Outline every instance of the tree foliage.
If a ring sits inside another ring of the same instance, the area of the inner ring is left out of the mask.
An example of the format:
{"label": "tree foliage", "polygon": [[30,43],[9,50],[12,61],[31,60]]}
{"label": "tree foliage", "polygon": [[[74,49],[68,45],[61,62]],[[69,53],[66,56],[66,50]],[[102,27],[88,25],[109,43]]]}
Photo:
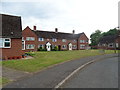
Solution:
{"label": "tree foliage", "polygon": [[99,39],[102,37],[110,35],[115,35],[119,32],[118,31],[115,27],[114,29],[110,29],[109,31],[105,32],[99,31],[101,30],[96,30],[95,32],[90,35],[91,40],[90,38],[91,41],[91,44],[89,45],[93,46],[97,45],[99,43]]}

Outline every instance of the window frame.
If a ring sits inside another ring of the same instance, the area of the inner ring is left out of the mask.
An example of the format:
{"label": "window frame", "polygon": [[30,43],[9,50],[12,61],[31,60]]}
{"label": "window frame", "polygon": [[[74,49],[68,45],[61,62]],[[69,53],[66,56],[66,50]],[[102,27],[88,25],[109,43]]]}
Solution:
{"label": "window frame", "polygon": [[40,37],[39,36],[38,41],[44,41],[44,38]]}
{"label": "window frame", "polygon": [[[26,37],[26,41],[35,41],[35,37]],[[34,38],[34,40],[30,39],[33,38]],[[29,38],[29,39],[28,40],[28,38]]]}
{"label": "window frame", "polygon": [[[11,48],[11,38],[1,38],[0,39],[2,39],[2,46],[0,48]],[[5,42],[9,42],[10,44],[10,46],[9,47],[5,47]],[[5,39],[9,39],[9,41],[5,41]]]}
{"label": "window frame", "polygon": [[80,40],[80,43],[85,43],[85,40]]}
{"label": "window frame", "polygon": [[[63,45],[62,44],[62,49],[66,49],[68,47],[66,46],[68,45]],[[66,47],[63,48],[63,46],[64,46]]]}
{"label": "window frame", "polygon": [[84,44],[80,44],[80,49],[85,49],[85,45]]}
{"label": "window frame", "polygon": [[24,50],[25,50],[25,40],[22,40],[22,46],[24,43],[24,48],[21,49]]}
{"label": "window frame", "polygon": [[57,42],[57,39],[56,38],[52,38],[52,42]]}
{"label": "window frame", "polygon": [[67,42],[67,40],[66,39],[62,39],[62,42]]}
{"label": "window frame", "polygon": [[[26,49],[35,49],[35,45],[33,44],[26,44]],[[28,48],[28,45],[34,45],[34,48]]]}

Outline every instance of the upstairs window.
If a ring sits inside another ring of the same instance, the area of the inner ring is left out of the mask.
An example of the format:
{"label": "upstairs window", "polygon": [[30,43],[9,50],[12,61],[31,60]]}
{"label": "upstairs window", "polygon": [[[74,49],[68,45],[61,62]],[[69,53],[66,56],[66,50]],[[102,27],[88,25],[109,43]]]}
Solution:
{"label": "upstairs window", "polygon": [[74,39],[73,42],[74,43],[76,43],[78,41]]}
{"label": "upstairs window", "polygon": [[44,41],[44,38],[39,38],[38,41]]}
{"label": "upstairs window", "polygon": [[66,39],[62,39],[62,42],[66,42]]}
{"label": "upstairs window", "polygon": [[57,42],[57,40],[58,39],[54,38],[53,37],[52,42]]}
{"label": "upstairs window", "polygon": [[35,37],[26,37],[26,40],[29,41],[34,41],[35,39]]}
{"label": "upstairs window", "polygon": [[85,43],[85,40],[80,40],[80,43]]}

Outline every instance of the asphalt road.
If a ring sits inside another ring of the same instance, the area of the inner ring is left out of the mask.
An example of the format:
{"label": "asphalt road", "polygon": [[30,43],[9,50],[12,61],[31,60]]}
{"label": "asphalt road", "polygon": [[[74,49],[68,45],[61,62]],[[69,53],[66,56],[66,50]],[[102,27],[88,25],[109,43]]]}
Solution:
{"label": "asphalt road", "polygon": [[118,57],[112,57],[114,58],[110,58],[98,61],[86,67],[80,71],[78,72],[63,85],[62,88],[118,88]]}
{"label": "asphalt road", "polygon": [[4,88],[53,88],[65,78],[72,72],[79,67],[84,64],[87,63],[87,62],[97,58],[98,60],[98,58],[102,58],[114,56],[118,56],[115,54],[111,54],[107,55],[93,56],[89,57],[76,60],[74,60],[61,64],[55,66],[39,72],[32,75],[28,75],[27,77],[21,78],[21,79],[8,84],[3,87]]}

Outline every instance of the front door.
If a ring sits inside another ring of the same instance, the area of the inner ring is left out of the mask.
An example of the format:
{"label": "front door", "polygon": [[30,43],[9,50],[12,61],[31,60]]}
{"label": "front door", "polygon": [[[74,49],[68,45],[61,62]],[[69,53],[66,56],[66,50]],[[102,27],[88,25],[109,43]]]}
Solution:
{"label": "front door", "polygon": [[72,43],[69,43],[68,48],[69,46],[69,50],[72,50]]}
{"label": "front door", "polygon": [[47,41],[46,47],[47,51],[51,51],[51,44],[48,42]]}

